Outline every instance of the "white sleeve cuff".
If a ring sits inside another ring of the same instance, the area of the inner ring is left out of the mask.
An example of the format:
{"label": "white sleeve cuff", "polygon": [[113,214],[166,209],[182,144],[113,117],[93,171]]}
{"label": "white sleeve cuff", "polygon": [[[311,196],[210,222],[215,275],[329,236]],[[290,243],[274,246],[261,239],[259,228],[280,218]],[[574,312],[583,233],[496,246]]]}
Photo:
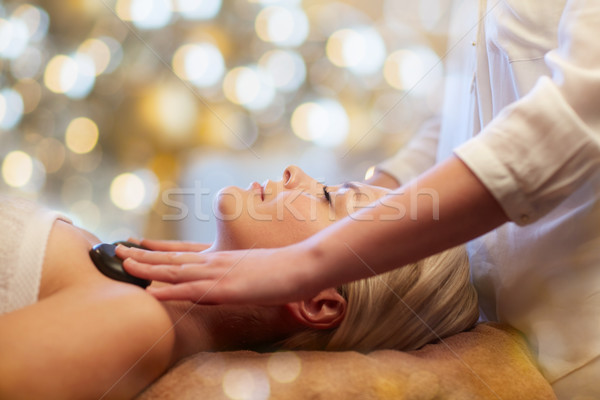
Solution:
{"label": "white sleeve cuff", "polygon": [[508,169],[496,156],[493,150],[489,149],[484,142],[477,141],[474,139],[457,148],[454,152],[490,191],[510,220],[520,225],[525,225],[529,223],[535,213],[523,192],[515,189],[515,182]]}
{"label": "white sleeve cuff", "polygon": [[530,94],[507,108],[478,135],[455,150],[455,154],[463,161],[491,192],[511,220],[518,224],[523,225],[536,221],[557,206],[600,169],[600,148],[598,134],[566,101],[560,90],[547,78],[542,78]]}

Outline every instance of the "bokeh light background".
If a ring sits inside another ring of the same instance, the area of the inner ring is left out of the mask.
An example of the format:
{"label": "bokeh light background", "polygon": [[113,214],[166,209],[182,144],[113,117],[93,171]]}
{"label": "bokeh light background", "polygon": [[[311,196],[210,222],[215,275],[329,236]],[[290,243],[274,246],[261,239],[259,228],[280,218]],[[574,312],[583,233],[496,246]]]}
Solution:
{"label": "bokeh light background", "polygon": [[344,0],[64,0],[60,1],[2,1],[0,5],[0,192],[26,196],[61,211],[108,242],[132,236],[210,241],[214,235],[212,201],[219,188],[232,184],[247,187],[253,180],[278,179],[286,164],[297,164],[319,180],[329,182],[363,178],[368,168],[401,148],[414,133],[416,128],[440,106],[447,22],[451,0]]}

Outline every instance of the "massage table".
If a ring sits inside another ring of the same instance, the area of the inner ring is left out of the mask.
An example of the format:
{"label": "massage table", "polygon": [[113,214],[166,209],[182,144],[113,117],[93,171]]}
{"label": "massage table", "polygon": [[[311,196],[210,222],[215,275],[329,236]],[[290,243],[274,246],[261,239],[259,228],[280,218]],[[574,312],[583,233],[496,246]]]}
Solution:
{"label": "massage table", "polygon": [[458,334],[414,351],[377,350],[370,353],[305,351],[265,353],[247,351],[200,353],[184,359],[138,396],[136,400],[239,399],[249,400],[352,399],[369,400],[373,399],[408,400],[444,399],[463,400],[499,399],[508,400],[547,400],[556,398],[551,387],[536,367],[533,356],[519,332],[505,325],[482,322],[469,331]]}

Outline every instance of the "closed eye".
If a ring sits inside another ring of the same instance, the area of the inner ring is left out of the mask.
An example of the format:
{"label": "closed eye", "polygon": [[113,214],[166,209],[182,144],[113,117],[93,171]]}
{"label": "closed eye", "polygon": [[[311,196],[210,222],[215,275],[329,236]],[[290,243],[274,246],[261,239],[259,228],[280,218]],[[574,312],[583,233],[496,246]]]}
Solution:
{"label": "closed eye", "polygon": [[325,197],[325,198],[329,204],[332,204],[331,201],[330,193],[329,192],[326,185],[324,185],[323,188],[323,193]]}

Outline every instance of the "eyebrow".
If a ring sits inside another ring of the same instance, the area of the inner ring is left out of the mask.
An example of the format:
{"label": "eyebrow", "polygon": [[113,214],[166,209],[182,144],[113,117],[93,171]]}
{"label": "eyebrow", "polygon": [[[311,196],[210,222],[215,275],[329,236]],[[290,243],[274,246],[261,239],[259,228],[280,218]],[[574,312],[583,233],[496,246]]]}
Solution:
{"label": "eyebrow", "polygon": [[342,185],[341,187],[345,189],[347,189],[348,188],[358,192],[361,192],[359,187],[354,183],[350,181],[345,181]]}
{"label": "eyebrow", "polygon": [[344,181],[340,187],[342,189],[349,189],[353,191],[354,193],[352,197],[353,201],[355,198],[355,196],[359,195],[364,193],[359,186],[354,183],[351,181]]}

